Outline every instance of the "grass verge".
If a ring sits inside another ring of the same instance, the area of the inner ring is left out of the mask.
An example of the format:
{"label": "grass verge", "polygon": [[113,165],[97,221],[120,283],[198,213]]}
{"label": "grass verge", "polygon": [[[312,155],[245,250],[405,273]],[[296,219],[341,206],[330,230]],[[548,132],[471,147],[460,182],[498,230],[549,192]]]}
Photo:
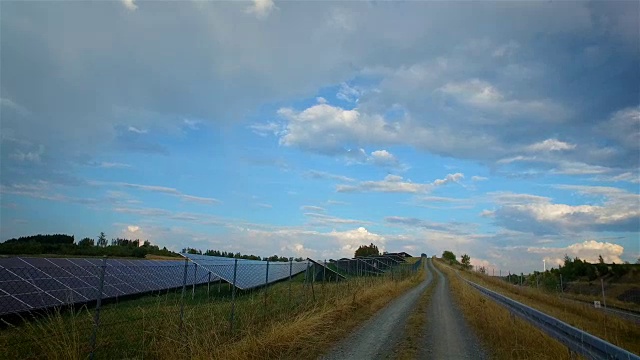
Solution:
{"label": "grass verge", "polygon": [[475,330],[491,354],[491,359],[571,359],[570,355],[566,347],[527,322],[515,316],[501,306],[486,298],[455,275],[452,269],[438,261],[434,261],[434,265],[447,276],[451,290],[466,320]]}
{"label": "grass verge", "polygon": [[[106,305],[101,312],[101,325],[97,335],[96,359],[131,358],[175,359],[253,359],[257,358],[300,359],[314,358],[328,349],[334,342],[396,297],[421,281],[419,274],[394,281],[390,277],[352,278],[347,282],[304,284],[300,276],[290,282],[277,283],[265,289],[244,292],[236,298],[234,326],[231,331],[229,319],[232,306],[226,286],[213,286],[210,292],[205,285],[188,292],[183,301],[179,291]],[[0,330],[0,358],[41,359],[76,359],[87,358],[92,330],[93,310],[82,308],[75,311],[53,312],[46,316],[29,319],[20,324],[9,325]]]}
{"label": "grass verge", "polygon": [[600,338],[636,354],[640,354],[640,328],[634,323],[616,316],[608,315],[604,312],[594,309],[592,305],[568,301],[556,295],[548,294],[533,288],[516,286],[505,282],[499,279],[473,272],[460,271],[460,275],[468,279],[519,302],[523,303]]}

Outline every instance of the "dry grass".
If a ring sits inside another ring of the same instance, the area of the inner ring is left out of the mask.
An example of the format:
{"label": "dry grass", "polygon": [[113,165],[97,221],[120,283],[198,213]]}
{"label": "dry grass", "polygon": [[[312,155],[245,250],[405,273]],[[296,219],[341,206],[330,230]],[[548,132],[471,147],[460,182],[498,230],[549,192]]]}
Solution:
{"label": "dry grass", "polygon": [[460,272],[461,275],[484,286],[543,312],[591,334],[606,340],[636,354],[640,354],[640,327],[632,322],[612,315],[608,315],[604,312],[594,309],[592,305],[573,302],[554,295],[542,292],[533,288],[511,285],[499,279],[473,272]]}
{"label": "dry grass", "polygon": [[[210,299],[205,286],[197,288],[192,301],[190,290],[185,300],[184,321],[180,326],[180,292],[125,301],[105,306],[101,314],[101,324],[97,344],[97,359],[127,358],[178,359],[185,358],[196,359],[313,358],[325,351],[338,339],[400,294],[420,282],[420,276],[413,275],[393,282],[389,277],[365,278],[353,278],[349,281],[337,283],[315,283],[313,289],[298,278],[291,281],[291,296],[289,296],[289,282],[278,283],[265,290],[245,292],[238,297],[235,305],[236,313],[233,332],[229,327],[229,316],[232,305],[225,286],[218,297]],[[56,313],[27,321],[21,325],[0,330],[0,358],[41,359],[63,358],[68,359],[87,358],[93,312],[83,309],[75,312]]]}
{"label": "dry grass", "polygon": [[493,359],[569,359],[570,355],[566,347],[527,322],[513,315],[503,307],[487,299],[456,276],[451,268],[438,261],[433,262],[446,275],[455,298],[467,321],[471,325],[487,347]]}

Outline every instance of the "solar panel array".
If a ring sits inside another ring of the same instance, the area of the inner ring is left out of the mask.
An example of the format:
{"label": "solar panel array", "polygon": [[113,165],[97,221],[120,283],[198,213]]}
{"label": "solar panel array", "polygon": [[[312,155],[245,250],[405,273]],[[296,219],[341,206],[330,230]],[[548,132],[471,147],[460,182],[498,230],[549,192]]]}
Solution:
{"label": "solar panel array", "polygon": [[[0,258],[0,315],[36,310],[55,306],[89,302],[98,299],[101,266],[104,260],[95,258],[14,258]],[[104,299],[181,287],[184,282],[185,262],[175,261],[108,259],[105,270],[102,297]],[[209,277],[209,273],[193,264],[187,264],[187,285],[199,284],[219,280],[216,276]]]}
{"label": "solar panel array", "polygon": [[[267,272],[267,262],[258,260],[237,259],[237,268],[235,272],[235,287],[245,290],[265,285],[267,283],[271,283],[288,278],[291,274],[292,276],[303,272],[308,268],[308,261],[296,262],[268,262],[268,275]],[[206,269],[229,283],[234,283],[234,268],[236,259],[231,258],[192,254],[180,254],[189,259],[200,267]]]}

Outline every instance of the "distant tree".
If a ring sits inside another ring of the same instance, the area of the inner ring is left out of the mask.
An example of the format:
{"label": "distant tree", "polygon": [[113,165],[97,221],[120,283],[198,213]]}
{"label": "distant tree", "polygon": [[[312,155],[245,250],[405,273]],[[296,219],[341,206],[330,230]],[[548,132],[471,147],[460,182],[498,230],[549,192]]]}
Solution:
{"label": "distant tree", "polygon": [[78,246],[94,246],[94,240],[90,238],[86,237],[85,236],[78,244]]}
{"label": "distant tree", "polygon": [[604,264],[604,260],[601,254],[600,254],[598,258],[599,265],[600,264]]}
{"label": "distant tree", "polygon": [[378,247],[372,243],[369,245],[361,245],[355,252],[355,253],[354,257],[375,256],[381,255],[380,254]]}
{"label": "distant tree", "polygon": [[636,262],[636,264],[640,264],[640,257],[639,257]]}
{"label": "distant tree", "polygon": [[483,274],[486,274],[486,268],[483,266],[482,265],[479,269],[479,272]]}
{"label": "distant tree", "polygon": [[461,262],[464,268],[468,269],[471,268],[470,260],[470,256],[466,254],[463,254],[461,258]]}
{"label": "distant tree", "polygon": [[104,232],[101,232],[97,240],[96,245],[99,247],[106,247],[108,243],[107,242],[106,236]]}
{"label": "distant tree", "polygon": [[450,264],[457,263],[456,256],[453,252],[446,250],[445,250],[442,255],[442,258],[449,261]]}

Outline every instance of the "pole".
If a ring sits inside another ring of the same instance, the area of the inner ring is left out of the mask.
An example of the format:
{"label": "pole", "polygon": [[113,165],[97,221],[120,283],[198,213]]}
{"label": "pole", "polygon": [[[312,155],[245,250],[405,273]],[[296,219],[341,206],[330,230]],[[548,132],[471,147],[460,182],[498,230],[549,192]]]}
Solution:
{"label": "pole", "polygon": [[235,306],[236,288],[237,266],[238,258],[234,259],[234,269],[233,278],[232,299],[232,305],[230,319],[230,332],[233,332],[234,321],[235,315]]}
{"label": "pole", "polygon": [[562,274],[560,274],[560,285],[561,291],[563,294],[563,287]]}
{"label": "pole", "polygon": [[266,265],[265,285],[264,300],[264,306],[266,311],[267,303],[268,290],[268,286],[269,280],[268,282],[269,276],[269,260],[267,260]]}
{"label": "pole", "polygon": [[209,299],[210,291],[211,274],[211,272],[208,272],[208,276],[207,289],[207,296]]}
{"label": "pole", "polygon": [[289,305],[291,300],[292,281],[292,266],[293,258],[290,258],[289,265],[289,269],[288,294],[289,294],[288,299]]}
{"label": "pole", "polygon": [[324,260],[323,275],[323,279],[322,283],[323,287],[324,287],[326,275],[326,259]]}
{"label": "pole", "polygon": [[603,280],[601,277],[601,286],[602,292],[603,304],[605,309],[605,311],[607,307],[606,302],[604,286]]}
{"label": "pole", "polygon": [[187,274],[188,270],[188,259],[185,258],[184,270],[183,279],[183,283],[181,295],[180,319],[180,334],[182,331],[184,316],[184,299],[186,291]]}
{"label": "pole", "polygon": [[194,275],[194,279],[192,289],[192,300],[194,299],[195,295],[195,288],[197,280],[197,270],[198,266],[199,265],[195,264]]}
{"label": "pole", "polygon": [[106,269],[106,265],[107,257],[103,255],[103,260],[100,273],[99,288],[98,290],[96,307],[94,315],[94,327],[91,339],[91,348],[90,359],[93,360],[95,355],[97,335],[98,330],[100,321],[100,312],[101,306],[102,294],[104,287],[104,277]]}

